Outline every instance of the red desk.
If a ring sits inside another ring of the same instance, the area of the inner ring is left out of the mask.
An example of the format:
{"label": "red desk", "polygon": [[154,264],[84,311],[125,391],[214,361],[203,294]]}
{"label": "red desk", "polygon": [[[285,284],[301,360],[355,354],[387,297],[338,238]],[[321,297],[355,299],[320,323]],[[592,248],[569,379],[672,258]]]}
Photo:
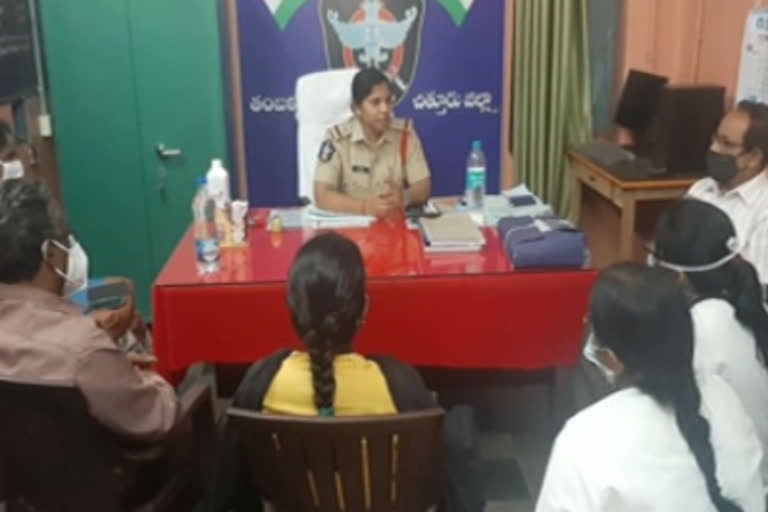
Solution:
{"label": "red desk", "polygon": [[[418,233],[382,223],[366,229],[340,231],[358,243],[365,259],[369,280],[370,311],[355,346],[363,353],[388,354],[418,366],[469,368],[538,369],[574,364],[579,354],[588,294],[595,276],[594,271],[567,271],[527,272],[511,270],[494,229],[486,229],[487,247],[477,254],[432,255],[424,253]],[[222,250],[222,269],[219,274],[199,277],[196,271],[191,230],[184,237],[154,284],[154,338],[159,371],[169,377],[197,362],[224,363],[249,363],[281,347],[297,344],[286,307],[285,282],[292,259],[303,242],[313,236],[313,231],[287,230],[280,234],[252,229],[247,248]]]}

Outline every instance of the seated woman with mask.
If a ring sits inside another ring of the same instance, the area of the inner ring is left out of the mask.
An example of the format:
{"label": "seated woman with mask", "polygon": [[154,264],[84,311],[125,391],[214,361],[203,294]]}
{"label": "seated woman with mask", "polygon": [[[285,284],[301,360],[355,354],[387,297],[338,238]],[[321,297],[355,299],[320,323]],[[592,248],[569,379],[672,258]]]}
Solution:
{"label": "seated woman with mask", "polygon": [[[761,286],[754,266],[741,257],[735,229],[727,214],[715,206],[693,199],[685,199],[662,214],[657,225],[654,251],[651,257],[653,264],[681,273],[693,299],[691,310],[695,331],[694,368],[698,371],[708,371],[718,374],[733,388],[753,421],[764,449],[768,449],[768,327],[768,313],[764,307]],[[763,479],[768,484],[768,461],[763,461]]]}
{"label": "seated woman with mask", "polygon": [[632,512],[636,511],[765,512],[765,501],[760,473],[762,450],[751,422],[733,391],[719,376],[711,374],[695,374],[692,366],[694,335],[688,298],[676,274],[667,270],[621,263],[602,272],[591,293],[589,319],[593,334],[585,349],[587,358],[598,362],[604,373],[619,388],[614,393],[572,417],[559,434],[552,451],[536,510],[540,512]]}
{"label": "seated woman with mask", "polygon": [[[365,357],[355,352],[353,341],[364,320],[368,307],[365,270],[360,250],[353,242],[335,233],[325,233],[307,242],[298,253],[290,271],[288,282],[287,302],[295,332],[307,347],[305,351],[281,350],[254,364],[249,370],[234,396],[233,406],[277,414],[313,416],[353,416],[393,414],[437,407],[435,400],[417,372],[408,365],[387,357]],[[212,499],[213,510],[255,511],[261,508],[259,492],[249,486],[244,451],[234,433],[226,431],[220,446]],[[455,485],[448,489],[464,503],[473,503],[458,510],[481,511],[484,505],[481,499],[475,500],[464,463],[451,466],[452,455],[449,451],[447,458],[450,482],[462,481],[461,491]],[[451,431],[445,434],[450,443]]]}

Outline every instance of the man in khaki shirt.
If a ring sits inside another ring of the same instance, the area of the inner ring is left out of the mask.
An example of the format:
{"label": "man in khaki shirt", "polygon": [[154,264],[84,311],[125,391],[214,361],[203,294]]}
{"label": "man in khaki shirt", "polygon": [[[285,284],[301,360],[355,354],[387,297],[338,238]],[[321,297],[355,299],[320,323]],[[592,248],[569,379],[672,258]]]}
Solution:
{"label": "man in khaki shirt", "polygon": [[0,183],[0,320],[0,380],[73,386],[82,392],[95,419],[115,433],[140,440],[156,440],[168,432],[177,418],[177,401],[173,388],[157,374],[135,367],[93,317],[83,315],[79,308],[63,296],[83,286],[87,277],[87,256],[70,233],[59,206],[49,197],[45,186],[21,180],[8,180]]}
{"label": "man in khaki shirt", "polygon": [[319,208],[339,212],[371,215],[381,218],[389,217],[409,204],[423,204],[429,199],[431,191],[430,173],[419,138],[409,121],[392,118],[392,94],[388,78],[375,68],[365,68],[356,75],[352,84],[353,111],[355,115],[350,120],[330,128],[320,149],[315,176],[315,198]]}

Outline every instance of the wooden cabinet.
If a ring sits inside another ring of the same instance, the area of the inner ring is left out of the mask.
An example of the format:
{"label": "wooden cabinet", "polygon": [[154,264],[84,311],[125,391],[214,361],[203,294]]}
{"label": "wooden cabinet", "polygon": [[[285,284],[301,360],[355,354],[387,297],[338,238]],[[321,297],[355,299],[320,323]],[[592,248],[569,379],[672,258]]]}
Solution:
{"label": "wooden cabinet", "polygon": [[581,198],[581,190],[585,188],[593,190],[603,199],[611,203],[619,210],[620,222],[618,236],[618,256],[621,261],[631,261],[634,254],[634,245],[637,210],[638,203],[646,201],[667,201],[681,198],[694,182],[694,178],[673,178],[663,176],[652,179],[629,181],[622,180],[576,151],[570,150],[567,155],[571,167],[580,186],[578,197]]}

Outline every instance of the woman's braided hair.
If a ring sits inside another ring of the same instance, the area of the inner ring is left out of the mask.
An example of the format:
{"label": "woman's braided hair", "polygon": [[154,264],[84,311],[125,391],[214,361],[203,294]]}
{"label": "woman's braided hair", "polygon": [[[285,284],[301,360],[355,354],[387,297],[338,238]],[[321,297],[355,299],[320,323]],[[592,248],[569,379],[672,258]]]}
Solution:
{"label": "woman's braided hair", "polygon": [[687,297],[677,275],[671,271],[632,264],[618,264],[603,271],[593,289],[590,301],[590,316],[598,346],[611,350],[624,365],[626,380],[660,404],[674,410],[677,425],[703,476],[709,496],[718,512],[740,512],[741,508],[723,495],[717,476],[716,460],[710,437],[710,423],[700,412],[702,398],[693,371],[694,330]]}
{"label": "woman's braided hair", "polygon": [[358,247],[351,241],[335,233],[327,233],[318,236],[306,243],[299,252],[291,269],[288,286],[288,299],[292,322],[297,333],[304,342],[310,357],[315,406],[322,415],[332,415],[336,384],[334,372],[334,359],[336,354],[349,351],[366,306],[365,273],[362,257]]}

